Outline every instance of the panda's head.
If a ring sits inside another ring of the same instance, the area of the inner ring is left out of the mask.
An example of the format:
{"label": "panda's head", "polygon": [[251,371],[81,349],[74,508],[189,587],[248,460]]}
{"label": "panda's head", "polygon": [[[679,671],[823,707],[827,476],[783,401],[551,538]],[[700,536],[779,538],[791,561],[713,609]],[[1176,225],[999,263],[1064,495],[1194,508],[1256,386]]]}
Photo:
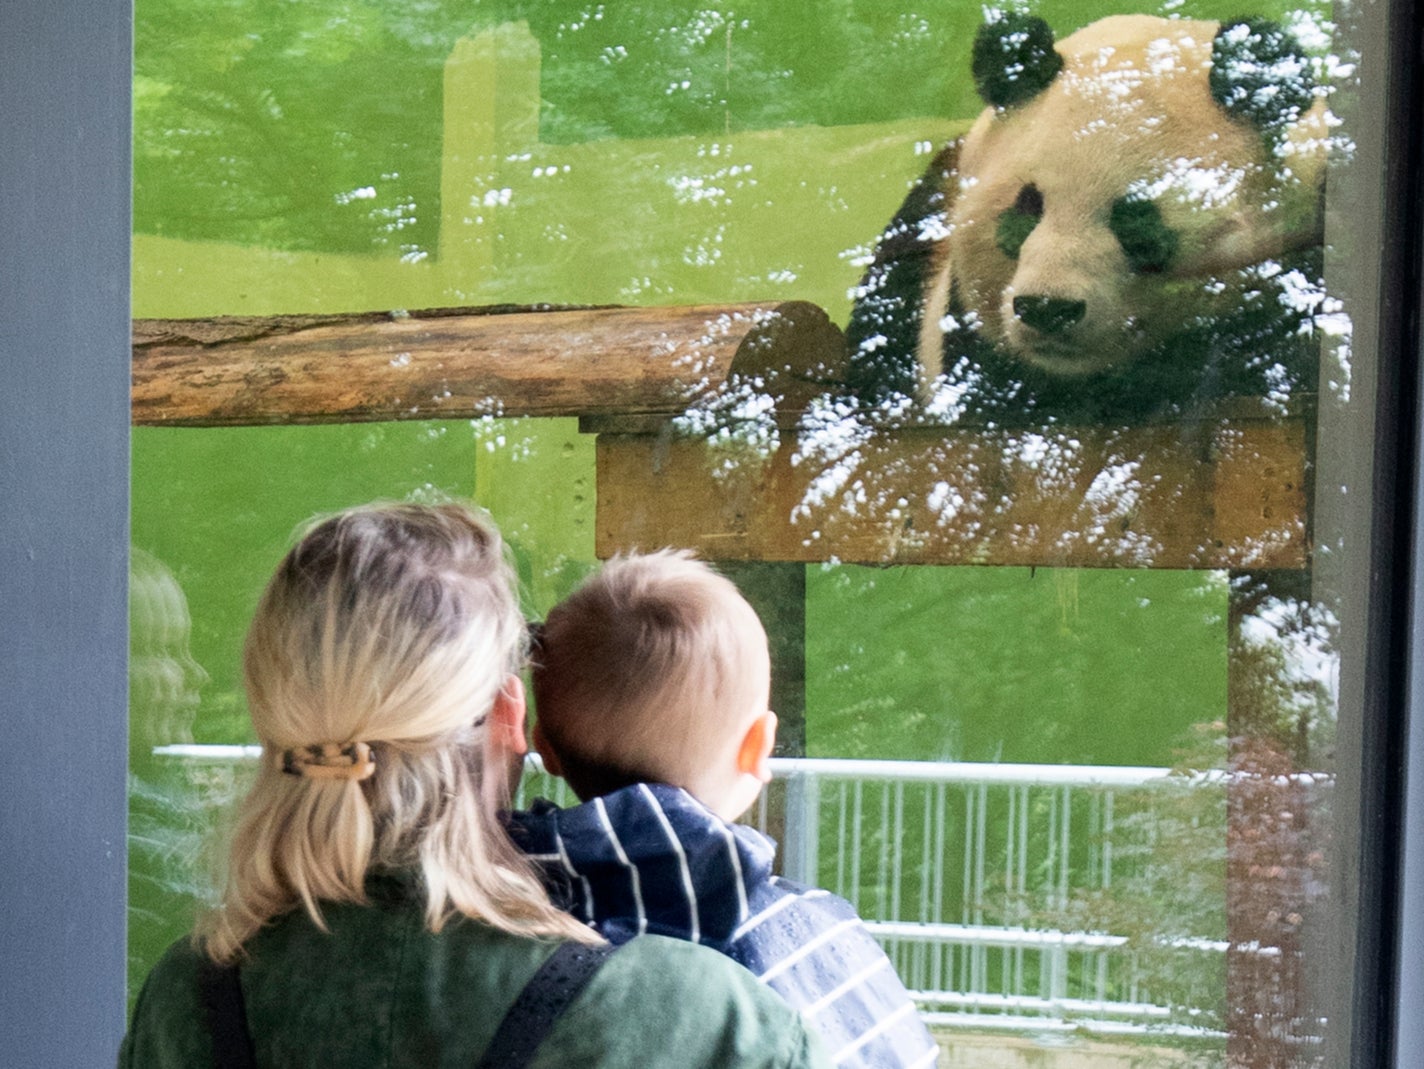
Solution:
{"label": "panda's head", "polygon": [[1293,38],[1274,23],[1249,20],[1228,24],[1124,15],[1100,20],[1057,43],[1042,19],[1007,14],[983,26],[974,46],[974,82],[988,105],[963,141],[949,207],[948,262],[960,309],[971,313],[989,339],[1019,359],[1059,376],[1089,374],[1129,362],[1165,337],[1240,297],[1232,290],[1243,269],[1319,241],[1318,199],[1327,135],[1325,107],[1315,91],[1308,62]]}

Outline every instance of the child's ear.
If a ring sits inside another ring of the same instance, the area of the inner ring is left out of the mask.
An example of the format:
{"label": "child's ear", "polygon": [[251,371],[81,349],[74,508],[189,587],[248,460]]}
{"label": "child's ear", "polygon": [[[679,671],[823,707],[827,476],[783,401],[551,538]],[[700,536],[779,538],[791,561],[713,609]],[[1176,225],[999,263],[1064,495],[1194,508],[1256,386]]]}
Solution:
{"label": "child's ear", "polygon": [[511,674],[507,677],[503,686],[495,698],[491,711],[491,736],[512,755],[523,755],[528,750],[525,734],[526,704],[523,683],[519,676]]}
{"label": "child's ear", "polygon": [[540,723],[536,720],[533,730],[533,744],[535,749],[540,755],[546,772],[553,776],[562,777],[562,768],[555,752],[549,744]]}
{"label": "child's ear", "polygon": [[777,720],[775,712],[767,711],[755,719],[748,728],[739,748],[737,756],[737,772],[751,775],[764,784],[771,779],[769,759],[775,743]]}

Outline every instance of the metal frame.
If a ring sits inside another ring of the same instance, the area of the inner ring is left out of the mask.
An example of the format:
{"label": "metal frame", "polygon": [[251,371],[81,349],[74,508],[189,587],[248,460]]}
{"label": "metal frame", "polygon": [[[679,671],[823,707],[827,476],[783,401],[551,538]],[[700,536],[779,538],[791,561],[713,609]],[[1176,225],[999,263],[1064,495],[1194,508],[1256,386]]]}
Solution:
{"label": "metal frame", "polygon": [[1401,239],[1385,247],[1381,307],[1386,327],[1380,352],[1395,355],[1393,426],[1382,419],[1377,459],[1393,478],[1388,492],[1375,491],[1376,522],[1387,545],[1376,573],[1394,595],[1388,616],[1381,612],[1380,629],[1389,664],[1380,666],[1381,686],[1393,701],[1376,722],[1383,768],[1373,801],[1381,818],[1362,858],[1362,868],[1377,858],[1386,866],[1387,880],[1376,915],[1360,914],[1361,939],[1374,935],[1382,946],[1374,972],[1356,975],[1356,1005],[1375,1001],[1389,1017],[1374,1023],[1381,1038],[1377,1046],[1363,1036],[1355,1048],[1362,1058],[1373,1053],[1376,1064],[1399,1067],[1424,1065],[1424,880],[1424,202],[1424,55],[1424,12],[1411,0],[1398,0],[1392,5],[1391,46],[1392,87],[1388,128],[1386,211]]}
{"label": "metal frame", "polygon": [[0,1047],[6,1064],[34,1068],[112,1065],[125,1011],[126,599],[128,532],[131,8],[128,0],[53,0],[43,4],[8,2],[0,9],[0,202],[6,208],[0,277],[0,590],[0,870]]}
{"label": "metal frame", "polygon": [[[0,720],[8,737],[0,752],[0,857],[0,1043],[14,1063],[40,1067],[108,1063],[121,1028],[123,1000],[123,777],[126,631],[125,552],[127,543],[129,130],[131,7],[129,0],[52,0],[47,4],[6,3],[0,40],[0,99],[6,100],[0,189],[8,211],[0,305],[0,363],[7,381],[0,395],[0,598],[5,621],[0,651]],[[1380,400],[1370,588],[1371,615],[1360,765],[1358,939],[1352,983],[1354,1010],[1349,1064],[1366,1069],[1424,1065],[1424,694],[1424,452],[1419,441],[1421,262],[1421,15],[1409,0],[1360,6],[1369,38],[1388,41],[1384,166],[1388,227],[1380,262]]]}
{"label": "metal frame", "polygon": [[1376,431],[1368,596],[1369,617],[1358,807],[1356,947],[1352,994],[1350,1065],[1407,1067],[1424,1064],[1424,1028],[1420,1015],[1424,952],[1424,881],[1419,854],[1423,842],[1424,739],[1420,739],[1424,702],[1424,484],[1420,481],[1421,415],[1421,263],[1424,259],[1424,142],[1419,125],[1424,113],[1424,13],[1410,0],[1364,8],[1363,41],[1380,42],[1388,63],[1361,98],[1381,116],[1382,229],[1378,267]]}

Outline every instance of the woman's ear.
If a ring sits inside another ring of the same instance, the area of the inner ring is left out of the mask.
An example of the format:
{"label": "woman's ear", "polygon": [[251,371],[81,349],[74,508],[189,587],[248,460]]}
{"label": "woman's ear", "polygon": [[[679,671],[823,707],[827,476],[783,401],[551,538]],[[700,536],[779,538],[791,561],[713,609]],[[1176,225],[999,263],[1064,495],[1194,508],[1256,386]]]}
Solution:
{"label": "woman's ear", "polygon": [[738,750],[737,765],[738,772],[754,776],[759,782],[766,783],[771,779],[769,759],[774,746],[777,726],[776,713],[768,710],[749,725]]}
{"label": "woman's ear", "polygon": [[491,737],[509,753],[517,756],[525,754],[528,748],[525,734],[526,702],[522,679],[517,675],[512,674],[507,677],[503,686],[495,698],[491,711]]}
{"label": "woman's ear", "polygon": [[537,718],[533,730],[533,744],[536,751],[540,755],[546,772],[557,777],[562,777],[563,773],[561,765],[556,753],[550,745]]}

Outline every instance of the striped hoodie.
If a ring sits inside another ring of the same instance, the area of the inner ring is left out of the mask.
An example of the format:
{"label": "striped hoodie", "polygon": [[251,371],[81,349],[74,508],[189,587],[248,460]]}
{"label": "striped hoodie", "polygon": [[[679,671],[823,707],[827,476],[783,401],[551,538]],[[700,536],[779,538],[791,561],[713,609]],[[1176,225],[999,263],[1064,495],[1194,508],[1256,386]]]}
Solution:
{"label": "striped hoodie", "polygon": [[819,1032],[838,1065],[882,1069],[935,1066],[938,1051],[892,965],[849,903],[827,891],[802,886],[771,874],[776,844],[750,827],[722,821],[683,790],[659,784],[637,784],[564,810],[542,800],[509,816],[512,837],[541,868],[553,900],[618,944],[645,932],[675,937],[713,947],[745,966],[790,1003]]}

